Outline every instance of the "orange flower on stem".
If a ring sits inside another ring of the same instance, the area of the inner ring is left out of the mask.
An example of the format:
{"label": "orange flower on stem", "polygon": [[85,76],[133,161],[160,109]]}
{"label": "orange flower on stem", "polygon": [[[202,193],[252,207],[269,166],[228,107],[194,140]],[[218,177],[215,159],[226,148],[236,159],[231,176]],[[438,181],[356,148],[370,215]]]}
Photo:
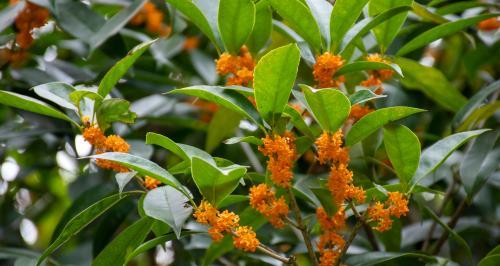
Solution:
{"label": "orange flower on stem", "polygon": [[161,183],[160,181],[156,179],[149,176],[145,176],[144,181],[144,187],[149,190],[151,190],[157,188]]}
{"label": "orange flower on stem", "polygon": [[500,29],[500,17],[494,17],[482,21],[478,23],[478,28],[483,31],[490,31],[497,30],[499,27]]}
{"label": "orange flower on stem", "polygon": [[265,184],[260,184],[250,188],[250,206],[258,211],[269,220],[272,225],[277,228],[281,228],[285,225],[284,220],[290,210],[283,196],[278,199],[276,199],[274,191],[272,191],[270,187]]}
{"label": "orange flower on stem", "polygon": [[[99,127],[91,125],[88,126],[83,129],[83,135],[84,139],[92,145],[95,149],[97,154],[99,154],[110,151],[113,152],[121,152],[126,153],[130,150],[130,146],[122,137],[115,135],[111,135],[106,137]],[[100,168],[106,169],[113,170],[117,172],[129,172],[128,168],[118,163],[109,160],[101,159],[96,159],[96,163]]]}
{"label": "orange flower on stem", "polygon": [[216,69],[218,74],[222,76],[231,75],[227,80],[226,85],[230,86],[233,85],[240,85],[245,86],[249,85],[253,78],[253,71],[255,66],[255,62],[247,48],[244,45],[240,50],[240,55],[233,55],[226,52],[222,54],[216,62]]}
{"label": "orange flower on stem", "polygon": [[351,108],[349,116],[349,119],[354,123],[358,121],[363,117],[368,114],[374,111],[375,110],[367,106],[358,104],[356,104],[351,107]]}
{"label": "orange flower on stem", "polygon": [[258,239],[256,238],[256,234],[252,229],[251,227],[245,226],[239,226],[241,227],[237,227],[234,233],[233,239],[233,243],[236,248],[241,249],[248,252],[255,252],[256,248],[258,247],[260,243]]}
{"label": "orange flower on stem", "polygon": [[267,167],[271,174],[271,180],[277,185],[284,188],[289,188],[291,185],[291,181],[293,177],[292,168],[296,158],[295,137],[291,133],[287,132],[283,136],[277,135],[272,136],[268,135],[263,139],[263,145],[258,148],[261,153],[269,158],[267,163]]}
{"label": "orange flower on stem", "polygon": [[338,130],[338,131],[332,134],[326,131],[322,133],[322,134],[315,142],[318,148],[318,159],[321,164],[330,163],[339,163],[348,164],[349,160],[348,149],[342,146],[343,143],[342,138],[343,137],[342,130]]}
{"label": "orange flower on stem", "polygon": [[318,88],[337,88],[340,84],[344,82],[344,78],[345,77],[341,76],[334,80],[334,74],[344,65],[344,61],[340,55],[335,55],[328,52],[323,54],[316,57],[316,62],[313,67],[313,73],[314,79],[318,84]]}
{"label": "orange flower on stem", "polygon": [[377,202],[373,205],[368,208],[368,217],[373,220],[378,222],[377,226],[372,228],[381,232],[389,230],[392,226],[393,220],[392,222],[391,216],[398,218],[405,215],[409,212],[408,205],[408,200],[399,192],[388,192],[389,197],[384,204]]}

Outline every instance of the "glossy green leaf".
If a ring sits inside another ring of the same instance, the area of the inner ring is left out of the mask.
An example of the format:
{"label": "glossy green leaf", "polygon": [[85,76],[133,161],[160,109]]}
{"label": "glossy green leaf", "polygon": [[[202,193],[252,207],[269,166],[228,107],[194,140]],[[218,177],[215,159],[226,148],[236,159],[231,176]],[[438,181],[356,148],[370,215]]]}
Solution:
{"label": "glossy green leaf", "polygon": [[434,41],[452,34],[462,30],[470,26],[475,25],[481,21],[486,20],[486,19],[499,16],[499,14],[484,14],[473,17],[456,20],[457,21],[448,22],[432,28],[416,37],[408,42],[402,47],[399,50],[395,55],[401,56],[424,46]]}
{"label": "glossy green leaf", "polygon": [[189,205],[189,198],[187,197],[177,190],[169,186],[162,186],[149,191],[144,198],[143,207],[145,214],[161,221],[169,225],[174,231],[178,239],[181,233],[182,228],[186,220],[191,216],[192,210],[192,206]]}
{"label": "glossy green leaf", "polygon": [[246,42],[253,29],[255,20],[255,4],[250,0],[220,0],[218,14],[218,26],[222,41],[227,51],[233,54],[238,54],[239,50]]}
{"label": "glossy green leaf", "polygon": [[[146,0],[134,0],[133,2],[108,20],[107,20],[105,24],[100,27],[98,31],[91,35],[89,39],[84,39],[84,41],[87,41],[91,48],[91,51],[95,49],[105,42],[107,39],[116,34],[121,30],[136,13],[140,11]],[[106,95],[100,95],[105,96]]]}
{"label": "glossy green leaf", "polygon": [[[394,16],[388,20],[373,28],[373,32],[376,38],[382,54],[385,52],[395,38],[399,32],[406,19],[408,12],[405,12]],[[414,0],[371,0],[369,6],[369,15],[372,17],[392,8],[403,6],[410,6]]]}
{"label": "glossy green leaf", "polygon": [[422,254],[416,253],[408,253],[386,252],[366,252],[368,253],[357,254],[354,256],[349,257],[346,261],[346,264],[350,265],[365,266],[389,263],[397,263],[398,260],[404,258],[410,258],[422,260],[428,262],[435,262],[436,260],[434,257]]}
{"label": "glossy green leaf", "polygon": [[390,107],[377,110],[366,115],[357,122],[356,122],[348,133],[345,142],[347,146],[351,146],[362,140],[367,137],[386,124],[406,117],[413,114],[422,112],[426,110],[416,108],[400,106]]}
{"label": "glossy green leaf", "polygon": [[320,125],[323,130],[332,133],[337,131],[343,124],[348,117],[350,112],[350,101],[342,92],[336,89],[322,89],[316,90],[306,85],[301,85],[308,105],[315,119]]}
{"label": "glossy green leaf", "polygon": [[256,54],[262,49],[263,49],[268,42],[270,38],[272,30],[272,10],[268,1],[258,1],[255,6],[255,21],[253,29],[247,41],[247,46],[252,53]]}
{"label": "glossy green leaf", "polygon": [[[55,1],[56,7],[56,16],[58,25],[66,32],[85,42],[86,42],[107,22],[102,16],[95,12],[87,5],[80,1]],[[66,15],[71,13],[71,16]]]}
{"label": "glossy green leaf", "polygon": [[74,87],[66,83],[62,82],[50,82],[52,83],[47,83],[36,86],[32,88],[37,95],[59,105],[59,106],[73,110],[77,111],[77,108],[72,102],[70,98],[70,94],[75,91]]}
{"label": "glossy green leaf", "polygon": [[300,59],[300,53],[296,44],[290,44],[285,46],[275,49],[263,56],[259,61],[254,71],[254,83],[255,97],[257,108],[262,117],[272,126],[276,123],[288,102],[289,96],[294,85]]}
{"label": "glossy green leaf", "polygon": [[463,123],[466,118],[478,107],[483,103],[485,99],[495,92],[500,90],[500,79],[494,82],[483,88],[472,97],[468,101],[455,115],[452,122],[453,127],[456,128]]}
{"label": "glossy green leaf", "polygon": [[221,141],[234,134],[235,131],[239,124],[242,117],[241,115],[231,110],[229,110],[223,107],[220,107],[213,116],[208,127],[205,145],[205,151],[210,153],[221,144]]}
{"label": "glossy green leaf", "polygon": [[124,265],[126,257],[143,242],[146,237],[151,230],[154,220],[148,217],[144,217],[137,221],[122,232],[110,243],[106,246],[102,252],[100,252],[91,265],[93,266]]}
{"label": "glossy green leaf", "polygon": [[224,143],[229,145],[243,142],[250,143],[259,146],[259,145],[263,145],[263,141],[260,139],[254,136],[246,136],[244,137],[235,137],[225,140]]}
{"label": "glossy green leaf", "polygon": [[138,172],[132,171],[130,172],[122,173],[118,173],[115,175],[115,179],[118,185],[119,189],[119,193],[122,193],[124,188],[137,173]]}
{"label": "glossy green leaf", "polygon": [[353,105],[363,103],[369,101],[380,98],[384,98],[388,96],[384,95],[380,95],[376,94],[371,90],[367,89],[359,89],[354,93],[349,96],[349,101],[350,101],[352,106]]}
{"label": "glossy green leaf", "polygon": [[447,5],[440,7],[436,10],[436,14],[443,15],[458,13],[465,11],[465,10],[477,7],[483,7],[494,6],[494,4],[476,1],[459,1],[459,2],[447,4]]}
{"label": "glossy green leaf", "polygon": [[212,165],[216,165],[215,161],[208,153],[202,150],[192,146],[178,143],[176,143],[168,137],[156,133],[150,132],[146,136],[146,144],[151,144],[160,146],[172,152],[183,159],[189,163],[191,163],[191,159],[195,156],[201,158],[206,161],[212,164]]}
{"label": "glossy green leaf", "polygon": [[113,122],[129,123],[134,123],[137,116],[135,113],[130,111],[130,103],[126,100],[115,98],[104,100],[99,107],[96,112],[96,117],[100,128],[104,130],[110,127]]}
{"label": "glossy green leaf", "polygon": [[182,231],[179,237],[176,236],[175,233],[168,233],[168,234],[157,237],[146,242],[137,247],[137,248],[127,255],[127,257],[125,261],[125,265],[135,257],[142,253],[157,247],[158,245],[162,245],[168,242],[177,238],[181,238],[195,234],[198,234],[202,232],[192,231]]}
{"label": "glossy green leaf", "polygon": [[402,125],[398,125],[394,126],[388,126],[384,128],[384,143],[387,154],[397,174],[403,184],[408,184],[415,173],[416,169],[418,168],[420,156],[420,143],[418,137],[408,128]]}
{"label": "glossy green leaf", "polygon": [[190,21],[198,27],[212,42],[216,47],[221,47],[220,43],[218,42],[212,29],[206,17],[200,10],[192,1],[182,0],[165,0],[170,4],[176,9],[183,13],[187,17],[188,17]]}
{"label": "glossy green leaf", "polygon": [[97,92],[86,90],[77,90],[75,91],[74,91],[69,94],[69,98],[74,105],[78,107],[82,104],[82,99],[87,98],[93,100],[94,100],[94,109],[98,109],[101,104],[103,100],[103,97],[96,93]]}
{"label": "glossy green leaf", "polygon": [[154,178],[160,181],[165,184],[169,185],[179,190],[182,190],[182,185],[167,171],[155,163],[143,158],[133,155],[125,153],[113,152],[109,152],[90,156],[91,158],[108,160],[119,163],[124,166],[136,171],[141,174],[145,176],[149,176]]}
{"label": "glossy green leaf", "polygon": [[305,2],[309,8],[313,16],[316,20],[317,24],[324,39],[327,47],[329,47],[331,42],[330,31],[330,20],[333,8],[332,4],[330,2],[321,0],[305,0]]}
{"label": "glossy green leaf", "polygon": [[457,133],[442,139],[438,141],[431,146],[424,150],[421,156],[418,169],[412,179],[412,184],[414,185],[419,183],[421,179],[425,177],[429,174],[435,170],[457,149],[465,143],[471,139],[476,137],[490,129],[482,129],[484,130],[479,130]]}
{"label": "glossy green leaf", "polygon": [[409,11],[412,8],[408,6],[399,6],[401,7],[396,7],[383,12],[375,17],[368,17],[357,23],[347,32],[344,39],[342,43],[341,54],[345,55],[346,51],[349,51],[350,46],[354,45],[356,39],[365,35],[372,29],[377,26],[386,21],[401,13]]}
{"label": "glossy green leaf", "polygon": [[226,108],[234,111],[242,115],[247,118],[254,123],[262,127],[261,121],[256,109],[248,99],[242,95],[232,90],[217,86],[193,86],[180,89],[176,89],[169,92],[170,93],[178,93],[198,97],[205,100],[209,101],[214,102]]}
{"label": "glossy green leaf", "polygon": [[101,81],[99,85],[98,92],[103,98],[108,95],[113,88],[118,82],[127,72],[129,69],[137,60],[157,39],[155,39],[150,41],[142,43],[136,46],[123,58],[114,65],[105,75]]}
{"label": "glossy green leaf", "polygon": [[396,73],[401,77],[403,77],[403,74],[401,69],[398,65],[394,64],[388,64],[380,62],[358,61],[356,62],[350,63],[343,66],[335,73],[335,76],[338,76],[354,72],[361,71],[375,70],[382,69],[387,69],[392,70]]}
{"label": "glossy green leaf", "polygon": [[245,167],[237,165],[233,165],[226,167],[218,167],[198,157],[192,157],[191,172],[194,180],[200,192],[204,197],[208,201],[215,206],[216,206],[226,197],[234,191],[238,185],[240,180],[247,171]]}
{"label": "glossy green leaf", "polygon": [[284,110],[283,115],[290,118],[290,121],[294,127],[305,135],[312,139],[316,138],[310,127],[307,125],[302,116],[298,111],[289,105],[287,105]]}
{"label": "glossy green leaf", "polygon": [[12,92],[4,91],[0,91],[0,104],[3,104],[7,106],[13,107],[32,112],[64,120],[70,122],[77,127],[80,125],[74,121],[66,115],[60,111],[49,105],[41,101],[34,98]]}
{"label": "glossy green leaf", "polygon": [[58,248],[79,232],[89,224],[116,204],[127,197],[133,195],[137,195],[143,192],[132,191],[134,192],[127,192],[120,194],[116,194],[109,197],[103,199],[93,204],[72,218],[66,225],[59,235],[42,254],[37,262],[37,266],[41,264],[44,260]]}
{"label": "glossy green leaf", "polygon": [[468,150],[463,159],[460,168],[460,177],[469,200],[472,200],[473,198],[482,187],[490,176],[497,168],[500,155],[500,149],[494,149],[496,143],[500,135],[500,130],[494,130],[483,134],[476,139],[470,149]]}
{"label": "glossy green leaf", "polygon": [[321,50],[322,44],[322,40],[320,30],[318,25],[316,21],[311,12],[306,5],[299,0],[290,0],[286,1],[278,0],[269,0],[272,6],[277,12],[286,22],[286,24],[305,40],[313,49],[318,54]]}
{"label": "glossy green leaf", "polygon": [[368,3],[368,0],[359,0],[355,1],[349,0],[336,0],[334,4],[333,9],[330,20],[331,50],[332,52],[336,52],[338,48],[340,48],[343,39],[345,35],[356,21],[359,17],[362,11],[364,6]]}
{"label": "glossy green leaf", "polygon": [[428,21],[440,24],[449,22],[449,20],[431,11],[425,6],[418,3],[419,2],[414,1],[412,5],[412,9],[413,13],[414,13],[425,21]]}
{"label": "glossy green leaf", "polygon": [[500,255],[489,255],[491,256],[487,256],[482,259],[481,260],[478,264],[478,266],[497,266],[499,261],[500,261]]}
{"label": "glossy green leaf", "polygon": [[404,87],[422,91],[426,96],[439,104],[448,110],[456,112],[466,103],[466,99],[448,80],[441,71],[435,68],[424,66],[417,62],[406,58],[399,57],[394,59],[394,62],[400,66],[406,76],[401,81]]}

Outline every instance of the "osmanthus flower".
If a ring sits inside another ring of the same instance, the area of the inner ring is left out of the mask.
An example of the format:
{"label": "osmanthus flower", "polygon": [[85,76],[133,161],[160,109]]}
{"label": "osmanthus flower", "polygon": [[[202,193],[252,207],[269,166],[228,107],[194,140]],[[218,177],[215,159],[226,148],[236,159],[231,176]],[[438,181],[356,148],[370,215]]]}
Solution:
{"label": "osmanthus flower", "polygon": [[160,36],[168,36],[171,32],[171,27],[165,24],[164,23],[164,15],[162,11],[157,8],[154,4],[150,2],[146,2],[143,7],[129,22],[130,25],[136,26],[145,25],[147,30],[152,33],[157,34]]}
{"label": "osmanthus flower", "polygon": [[331,166],[330,174],[327,182],[327,186],[333,198],[334,202],[337,207],[341,206],[348,197],[348,191],[350,184],[352,181],[353,173],[348,169],[346,164],[342,163]]}
{"label": "osmanthus flower", "polygon": [[234,233],[233,239],[233,243],[236,248],[241,249],[248,252],[255,252],[256,248],[258,247],[260,243],[256,236],[256,234],[252,229],[251,227],[245,226],[239,226],[241,227],[237,227]]}
{"label": "osmanthus flower", "polygon": [[294,162],[297,156],[296,151],[294,135],[290,132],[286,132],[281,136],[276,134],[272,135],[268,135],[263,139],[263,145],[258,148],[261,153],[269,158],[267,164],[267,168],[271,174],[271,180],[278,186],[285,188],[289,188],[291,185],[291,181],[293,177],[293,173],[292,170]]}
{"label": "osmanthus flower", "polygon": [[240,55],[234,55],[226,52],[220,55],[219,59],[216,60],[216,69],[218,74],[222,76],[230,75],[226,81],[226,85],[240,85],[245,86],[249,85],[253,78],[253,71],[255,67],[255,62],[252,56],[245,45],[240,50]]}
{"label": "osmanthus flower", "polygon": [[[361,83],[360,85],[367,87],[378,87],[375,91],[376,94],[381,94],[383,91],[382,82],[391,79],[394,73],[394,71],[390,69],[379,69],[377,70],[370,70],[369,73],[370,75],[368,79],[362,82]],[[375,53],[376,54],[371,54],[366,57],[366,60],[370,62],[377,62],[381,63],[390,64],[390,61],[389,61],[384,58],[379,54]]]}
{"label": "osmanthus flower", "polygon": [[334,74],[344,65],[344,61],[340,55],[334,55],[329,52],[325,52],[325,53],[316,57],[316,62],[313,67],[313,76],[319,88],[336,88],[345,81],[343,76],[334,79]]}
{"label": "osmanthus flower", "polygon": [[356,104],[351,107],[351,108],[349,116],[349,121],[350,119],[351,123],[354,123],[358,121],[363,117],[368,114],[374,111],[375,110],[365,105]]}
{"label": "osmanthus flower", "polygon": [[500,17],[494,17],[482,21],[477,24],[478,28],[483,31],[491,31],[496,30],[500,28]]}
{"label": "osmanthus flower", "polygon": [[317,146],[318,150],[318,159],[320,164],[333,163],[337,163],[348,164],[349,160],[349,150],[342,146],[343,142],[342,139],[343,135],[342,130],[339,130],[333,134],[325,131],[319,136],[315,142]]}
{"label": "osmanthus flower", "polygon": [[149,176],[145,176],[144,178],[144,182],[143,184],[146,189],[151,190],[157,188],[161,183],[160,181],[156,179]]}
{"label": "osmanthus flower", "polygon": [[330,265],[334,265],[335,263],[340,257],[341,252],[345,244],[343,237],[337,232],[345,227],[345,211],[343,207],[342,207],[330,218],[324,209],[321,207],[316,209],[316,215],[322,231],[319,242],[317,246],[320,253],[320,257],[319,261],[322,266]]}
{"label": "osmanthus flower", "polygon": [[323,207],[320,207],[316,209],[316,215],[319,223],[322,229],[326,231],[327,230],[333,230],[337,231],[343,229],[345,226],[345,211],[344,207],[342,207],[331,217],[329,217],[327,213],[324,209]]}
{"label": "osmanthus flower", "polygon": [[[33,40],[31,33],[33,29],[43,26],[47,22],[49,15],[49,11],[45,8],[27,1],[25,6],[23,10],[19,13],[15,20],[15,25],[18,32],[16,35],[16,42],[22,49],[26,49],[32,46]],[[10,0],[10,4],[14,4],[20,1],[18,0]]]}
{"label": "osmanthus flower", "polygon": [[275,193],[270,187],[265,184],[260,184],[250,188],[250,206],[255,209],[268,219],[273,226],[277,228],[281,228],[285,226],[284,218],[288,215],[289,209],[284,197],[282,196],[278,199],[276,198]]}
{"label": "osmanthus flower", "polygon": [[194,49],[198,47],[200,42],[200,41],[199,37],[195,36],[189,36],[188,38],[187,36],[183,44],[183,50],[185,51],[189,51]]}
{"label": "osmanthus flower", "polygon": [[377,221],[377,225],[373,228],[376,230],[381,232],[389,230],[392,226],[393,220],[392,222],[391,216],[398,218],[402,216],[406,216],[409,211],[408,206],[408,201],[402,193],[398,192],[388,192],[388,198],[383,205],[381,202],[376,202],[368,208],[368,216],[372,221]]}

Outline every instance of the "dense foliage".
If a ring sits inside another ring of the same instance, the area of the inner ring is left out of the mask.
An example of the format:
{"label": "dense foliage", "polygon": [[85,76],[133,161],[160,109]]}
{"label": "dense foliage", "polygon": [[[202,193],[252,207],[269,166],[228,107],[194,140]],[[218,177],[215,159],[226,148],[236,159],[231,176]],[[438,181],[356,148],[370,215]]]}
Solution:
{"label": "dense foliage", "polygon": [[12,0],[0,3],[0,265],[18,265],[478,265],[500,265],[499,227],[500,151],[499,134],[500,6],[495,1],[399,0],[113,0]]}

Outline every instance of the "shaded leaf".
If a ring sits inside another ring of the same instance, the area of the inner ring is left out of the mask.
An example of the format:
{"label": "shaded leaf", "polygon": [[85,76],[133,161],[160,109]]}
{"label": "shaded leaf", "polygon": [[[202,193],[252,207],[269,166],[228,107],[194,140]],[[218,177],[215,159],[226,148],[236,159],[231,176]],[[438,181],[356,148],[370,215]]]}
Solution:
{"label": "shaded leaf", "polygon": [[221,106],[217,111],[212,118],[209,125],[206,138],[205,149],[208,153],[210,153],[221,144],[221,141],[230,136],[233,135],[241,120],[241,115],[233,111],[227,109]]}
{"label": "shaded leaf", "polygon": [[349,0],[336,0],[334,4],[333,9],[330,20],[331,50],[332,52],[336,52],[341,45],[343,39],[345,35],[356,21],[359,17],[362,11],[364,6],[368,3],[368,0],[359,0],[355,1]]}
{"label": "shaded leaf", "polygon": [[358,90],[349,96],[349,100],[352,106],[353,105],[363,103],[372,100],[380,98],[384,98],[388,96],[384,95],[381,95],[375,94],[372,90],[366,89],[362,89]]}
{"label": "shaded leaf", "polygon": [[394,64],[388,64],[380,62],[359,61],[355,61],[357,62],[350,63],[343,66],[335,73],[335,76],[339,76],[350,73],[360,71],[376,70],[381,69],[388,69],[392,70],[396,73],[401,77],[403,77],[403,74],[401,69],[398,65]]}
{"label": "shaded leaf", "polygon": [[222,41],[227,51],[233,54],[238,54],[239,50],[247,40],[253,29],[255,20],[255,4],[250,0],[220,0],[218,14],[218,26]]}
{"label": "shaded leaf", "polygon": [[247,41],[247,45],[249,49],[252,53],[256,54],[266,45],[270,38],[272,30],[272,11],[268,1],[258,1],[255,6],[256,10],[255,17],[255,21],[253,29]]}
{"label": "shaded leaf", "polygon": [[402,125],[397,125],[395,126],[388,126],[384,128],[384,142],[386,151],[391,162],[402,183],[406,185],[409,183],[419,165],[420,153],[420,143],[418,137],[408,128]]}
{"label": "shaded leaf", "polygon": [[110,127],[113,122],[134,123],[137,116],[135,113],[130,111],[130,103],[122,99],[115,98],[104,100],[99,107],[96,112],[96,116],[99,126],[103,131]]}
{"label": "shaded leaf", "polygon": [[416,253],[408,253],[386,252],[366,252],[368,253],[357,254],[354,256],[349,257],[345,262],[350,265],[365,266],[378,264],[385,263],[395,262],[402,258],[412,258],[422,260],[428,262],[435,262],[436,260],[434,257],[422,254]]}

